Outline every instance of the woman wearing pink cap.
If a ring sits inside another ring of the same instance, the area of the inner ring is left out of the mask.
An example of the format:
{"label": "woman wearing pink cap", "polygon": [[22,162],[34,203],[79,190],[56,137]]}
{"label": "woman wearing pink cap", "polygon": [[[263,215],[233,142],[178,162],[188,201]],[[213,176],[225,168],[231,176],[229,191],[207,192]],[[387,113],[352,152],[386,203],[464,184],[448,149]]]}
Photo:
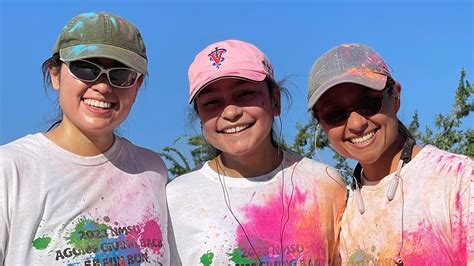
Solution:
{"label": "woman wearing pink cap", "polygon": [[193,104],[201,123],[203,135],[209,144],[217,150],[218,155],[198,169],[175,179],[167,187],[167,197],[179,255],[184,265],[324,265],[338,263],[339,256],[337,252],[339,223],[344,208],[346,192],[345,187],[339,175],[327,166],[280,148],[274,139],[272,127],[275,117],[280,115],[281,105],[281,89],[274,79],[272,65],[264,54],[254,45],[236,40],[228,40],[215,43],[207,47],[198,54],[189,69],[190,92],[189,103]]}
{"label": "woman wearing pink cap", "polygon": [[401,86],[392,77],[383,59],[367,46],[360,44],[344,44],[331,49],[315,61],[309,76],[308,107],[326,134],[332,146],[339,154],[358,161],[354,173],[355,181],[351,190],[342,222],[340,240],[340,251],[343,265],[464,265],[473,263],[474,227],[474,210],[469,210],[469,202],[473,198],[474,187],[470,187],[473,168],[472,159],[465,156],[450,153],[429,145],[423,147],[416,145],[413,136],[397,118],[400,102]]}

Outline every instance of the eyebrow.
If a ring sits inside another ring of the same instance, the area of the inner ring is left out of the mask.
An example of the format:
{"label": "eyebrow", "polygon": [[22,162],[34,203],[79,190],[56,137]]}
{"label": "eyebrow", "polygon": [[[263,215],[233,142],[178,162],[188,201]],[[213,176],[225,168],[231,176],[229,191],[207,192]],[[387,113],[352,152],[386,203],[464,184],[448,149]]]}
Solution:
{"label": "eyebrow", "polygon": [[[212,93],[219,89],[219,87],[213,87],[213,86],[215,82],[214,82],[210,84],[209,85],[202,89],[198,96],[199,97],[200,97],[207,94]],[[252,81],[241,79],[236,78],[234,79],[238,81],[236,82],[235,82],[233,87],[238,87],[242,85],[243,84],[251,82]]]}

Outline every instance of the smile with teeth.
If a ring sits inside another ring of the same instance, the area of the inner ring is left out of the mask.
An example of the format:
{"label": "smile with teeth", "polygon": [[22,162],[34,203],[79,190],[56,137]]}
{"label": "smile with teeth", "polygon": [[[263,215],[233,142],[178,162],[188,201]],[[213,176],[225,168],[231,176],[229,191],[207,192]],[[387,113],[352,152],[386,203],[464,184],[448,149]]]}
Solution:
{"label": "smile with teeth", "polygon": [[353,138],[350,139],[350,142],[354,144],[361,144],[367,142],[375,135],[375,131],[372,131],[367,134],[363,136],[359,137]]}
{"label": "smile with teeth", "polygon": [[83,99],[84,103],[92,107],[104,109],[108,109],[111,108],[112,104],[113,103],[107,102],[91,99]]}
{"label": "smile with teeth", "polygon": [[221,131],[226,134],[231,134],[240,132],[250,127],[252,125],[250,124],[243,124],[245,125],[240,125],[235,127],[229,128],[227,128]]}

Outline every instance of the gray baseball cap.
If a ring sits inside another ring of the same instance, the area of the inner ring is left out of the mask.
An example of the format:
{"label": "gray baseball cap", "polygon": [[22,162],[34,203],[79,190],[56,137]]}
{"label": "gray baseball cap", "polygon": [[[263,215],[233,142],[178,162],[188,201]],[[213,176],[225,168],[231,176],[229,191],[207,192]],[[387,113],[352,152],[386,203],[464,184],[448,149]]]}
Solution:
{"label": "gray baseball cap", "polygon": [[53,54],[59,53],[61,59],[67,61],[71,61],[96,57],[109,58],[118,61],[131,68],[143,74],[147,72],[147,59],[145,45],[139,30],[134,24],[123,18],[107,12],[93,12],[80,14],[71,19],[63,28],[53,49]]}
{"label": "gray baseball cap", "polygon": [[387,81],[387,77],[391,77],[390,71],[382,58],[377,53],[367,46],[363,44],[341,44],[331,49],[316,60],[311,69],[308,80],[308,93],[307,97],[308,103],[308,109],[311,110],[321,96],[332,87],[344,83],[354,83],[376,90],[380,91],[384,89]]}

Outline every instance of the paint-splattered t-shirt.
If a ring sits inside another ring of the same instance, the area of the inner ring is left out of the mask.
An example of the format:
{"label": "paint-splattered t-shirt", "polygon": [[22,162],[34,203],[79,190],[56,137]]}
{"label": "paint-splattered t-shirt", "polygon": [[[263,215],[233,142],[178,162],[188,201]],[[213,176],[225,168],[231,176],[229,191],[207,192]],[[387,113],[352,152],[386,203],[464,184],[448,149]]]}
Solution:
{"label": "paint-splattered t-shirt", "polygon": [[394,265],[393,259],[401,248],[401,257],[405,265],[467,265],[467,242],[469,203],[470,193],[469,189],[473,168],[472,159],[440,150],[432,146],[425,146],[401,171],[403,183],[399,185],[394,199],[390,202],[386,196],[390,181],[394,174],[388,175],[376,184],[362,186],[361,191],[366,210],[364,214],[360,214],[352,190],[349,197],[346,210],[343,217],[340,240],[340,245],[343,265]]}
{"label": "paint-splattered t-shirt", "polygon": [[336,172],[322,164],[290,152],[285,152],[282,164],[269,173],[262,176],[247,178],[235,178],[216,173],[207,163],[202,168],[177,178],[167,185],[168,202],[179,255],[184,265],[281,265],[282,260],[285,265],[326,265],[332,262],[334,258],[338,259],[337,245],[340,222],[346,199],[346,189],[340,177]]}
{"label": "paint-splattered t-shirt", "polygon": [[13,265],[170,265],[170,252],[168,242],[168,219],[165,190],[167,175],[164,163],[156,153],[136,146],[118,136],[112,147],[103,154],[91,157],[82,157],[64,150],[49,140],[42,133],[30,135],[0,147],[0,264]]}

